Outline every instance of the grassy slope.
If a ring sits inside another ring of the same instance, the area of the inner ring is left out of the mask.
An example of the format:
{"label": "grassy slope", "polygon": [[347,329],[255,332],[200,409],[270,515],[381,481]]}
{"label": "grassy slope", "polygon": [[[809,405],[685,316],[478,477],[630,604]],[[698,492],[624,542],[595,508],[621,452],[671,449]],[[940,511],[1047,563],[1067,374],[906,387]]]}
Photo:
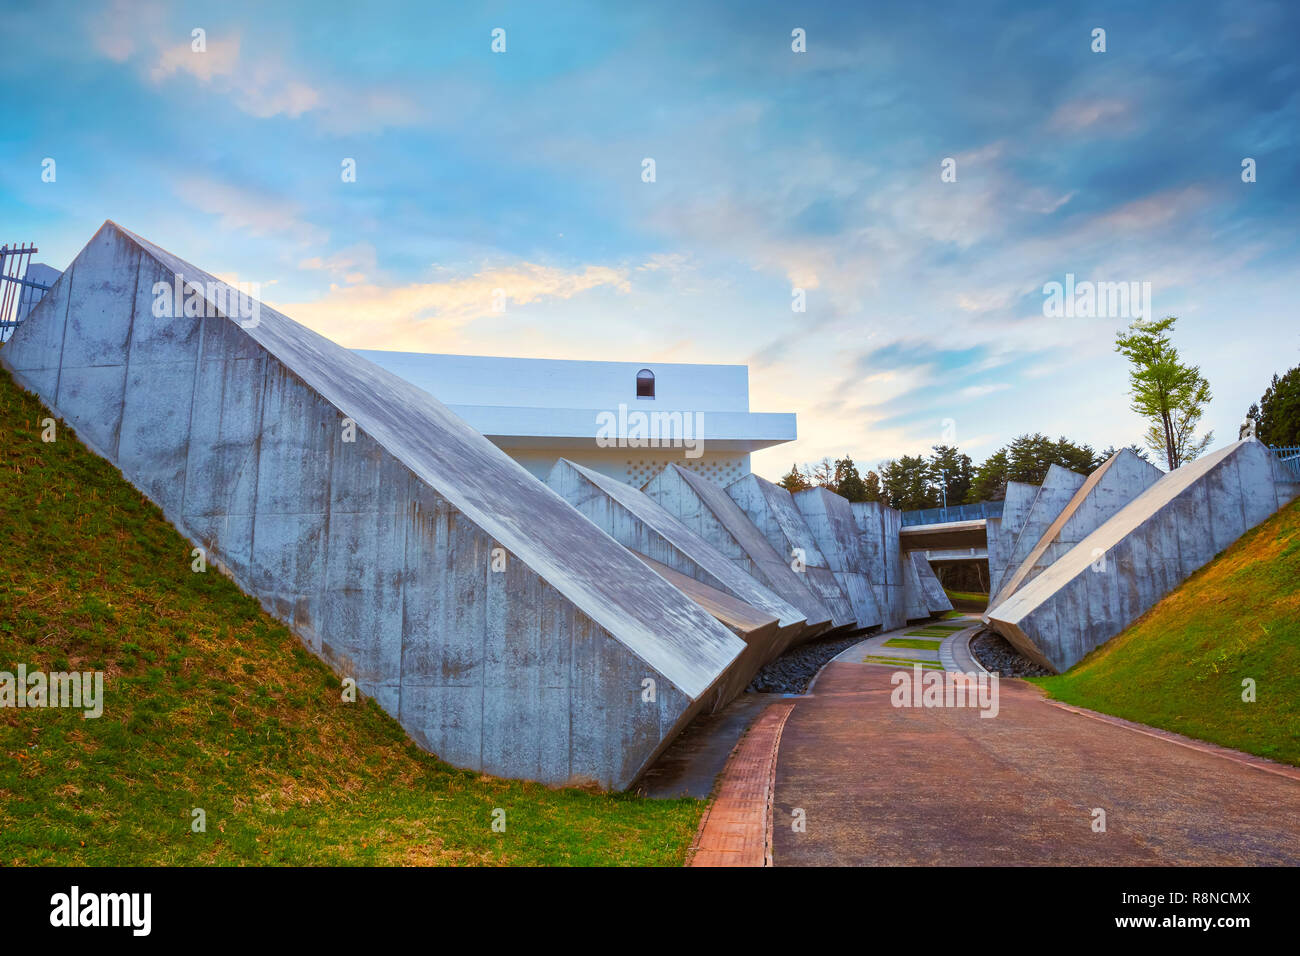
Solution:
{"label": "grassy slope", "polygon": [[[188,544],[113,467],[90,453],[62,425],[56,443],[41,443],[39,423],[48,413],[0,369],[0,671],[104,670],[105,714],[96,720],[68,710],[0,709],[0,864],[590,864],[679,864],[693,835],[703,805],[696,801],[651,801],[500,780],[453,769],[413,746],[399,726],[372,702],[341,703],[340,682],[280,624],[217,572],[192,573]],[[191,808],[207,811],[207,833],[190,833]],[[492,811],[506,809],[506,833],[491,832]]]}
{"label": "grassy slope", "polygon": [[[1054,698],[1288,763],[1300,765],[1300,504],[1298,500],[1246,535],[1163,600],[1124,633],[1094,651],[1064,675],[1036,679]],[[1241,699],[1244,678],[1255,679],[1257,702],[1248,704]]]}

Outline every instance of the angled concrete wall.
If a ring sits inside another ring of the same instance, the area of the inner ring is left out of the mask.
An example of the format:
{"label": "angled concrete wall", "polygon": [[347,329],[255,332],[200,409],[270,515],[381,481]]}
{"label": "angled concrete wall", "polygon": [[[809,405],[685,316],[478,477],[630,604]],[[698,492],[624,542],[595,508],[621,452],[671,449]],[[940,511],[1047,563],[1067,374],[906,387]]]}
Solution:
{"label": "angled concrete wall", "polygon": [[1065,671],[1095,647],[1120,633],[1175,587],[1248,530],[1271,516],[1285,502],[1275,481],[1271,454],[1257,441],[1242,440],[1163,476],[996,608],[990,615],[991,624],[1023,653],[1055,671]]}
{"label": "angled concrete wall", "polygon": [[[233,292],[208,274],[107,222],[0,351],[0,361],[162,509],[171,521],[341,675],[352,677],[422,745],[454,765],[505,776],[626,788],[698,711],[717,702],[728,669],[746,649],[740,639],[427,394],[261,304],[256,324],[241,324],[215,308]],[[172,284],[174,275],[204,288],[199,316],[155,317],[154,283]],[[655,701],[642,702],[642,681],[656,681]]]}
{"label": "angled concrete wall", "polygon": [[999,593],[1005,590],[1007,583],[1047,530],[1063,511],[1073,496],[1083,485],[1086,477],[1053,463],[1049,468],[1043,483],[1038,489],[1022,523],[1011,549],[1007,565],[1003,568]]}
{"label": "angled concrete wall", "polygon": [[777,553],[792,561],[797,557],[802,558],[803,566],[802,574],[809,588],[830,611],[834,628],[857,627],[856,618],[851,604],[788,491],[784,488],[756,475],[750,474],[728,485],[725,490],[762,534]]}
{"label": "angled concrete wall", "polygon": [[720,485],[689,469],[671,463],[642,488],[645,494],[724,554],[741,569],[800,611],[809,623],[802,640],[815,636],[831,626],[831,611],[809,588],[801,576],[793,571],[789,562],[776,552],[759,530]]}
{"label": "angled concrete wall", "polygon": [[598,527],[628,549],[748,604],[756,610],[779,619],[779,629],[772,633],[740,633],[750,652],[733,666],[725,684],[728,692],[740,693],[757,670],[804,634],[807,622],[799,610],[759,583],[687,526],[639,490],[606,475],[562,459],[554,467],[546,483]]}
{"label": "angled concrete wall", "polygon": [[1001,590],[990,603],[990,609],[1005,600],[1019,588],[1042,572],[1163,476],[1159,469],[1138,457],[1131,449],[1120,450],[1085,479],[1083,483],[1013,573],[1006,579]]}
{"label": "angled concrete wall", "polygon": [[878,627],[884,619],[873,589],[871,571],[877,578],[883,575],[883,567],[872,567],[868,551],[864,548],[863,537],[847,499],[824,488],[817,487],[798,492],[792,498],[830,567],[841,589],[848,599],[859,628]]}
{"label": "angled concrete wall", "polygon": [[882,629],[889,630],[904,626],[907,619],[906,589],[902,554],[900,548],[901,512],[878,502],[851,502],[850,509],[861,534],[861,542],[873,588],[882,617]]}
{"label": "angled concrete wall", "polygon": [[914,565],[921,594],[921,601],[930,614],[941,614],[953,609],[948,597],[929,562],[921,552],[910,552],[907,556]]}
{"label": "angled concrete wall", "polygon": [[998,526],[998,556],[995,564],[991,540],[989,550],[990,594],[995,596],[1010,571],[1011,555],[1040,487],[1029,483],[1009,481],[1005,492],[1003,513]]}

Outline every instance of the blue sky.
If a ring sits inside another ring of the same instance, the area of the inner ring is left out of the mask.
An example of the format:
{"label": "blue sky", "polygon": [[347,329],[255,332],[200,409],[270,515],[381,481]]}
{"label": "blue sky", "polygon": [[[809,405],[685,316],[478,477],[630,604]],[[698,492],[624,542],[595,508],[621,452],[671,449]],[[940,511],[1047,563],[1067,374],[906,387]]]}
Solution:
{"label": "blue sky", "polygon": [[[1126,371],[1111,343],[1126,318],[1046,318],[1042,285],[1065,279],[1152,283],[1154,313],[1180,315],[1177,338],[1185,357],[1201,365],[1216,395],[1205,422],[1225,442],[1273,373],[1300,363],[1295,287],[1300,213],[1299,7],[1286,3],[1031,3],[891,4],[414,4],[56,3],[5,11],[0,73],[9,91],[0,137],[0,215],[6,240],[37,240],[43,260],[61,268],[108,217],[221,276],[259,284],[265,300],[347,346],[547,357],[749,364],[753,409],[799,413],[800,442],[755,456],[755,470],[774,477],[796,460],[849,453],[866,465],[953,438],[977,460],[1020,432],[1041,431],[1103,446],[1138,441],[1144,426],[1127,408]],[[957,182],[940,182],[941,161],[956,159]],[[806,289],[807,312],[791,311],[793,287]],[[1242,158],[1256,160],[1257,182],[1242,183]],[[506,30],[506,53],[491,52],[491,30]],[[792,29],[806,30],[807,53],[791,51]],[[1106,53],[1091,51],[1093,28],[1106,29]],[[192,29],[206,30],[207,52],[191,51]],[[356,183],[341,181],[343,159],[356,160]],[[643,158],[655,159],[656,182],[642,182]],[[56,181],[41,181],[44,158],[56,159]],[[496,288],[508,295],[505,313],[492,311]]]}

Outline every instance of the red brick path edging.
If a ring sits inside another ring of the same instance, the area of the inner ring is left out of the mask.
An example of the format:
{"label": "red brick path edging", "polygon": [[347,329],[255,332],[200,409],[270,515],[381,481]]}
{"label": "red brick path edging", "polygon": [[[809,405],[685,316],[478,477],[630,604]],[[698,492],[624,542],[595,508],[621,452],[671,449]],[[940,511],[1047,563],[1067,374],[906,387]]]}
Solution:
{"label": "red brick path edging", "polygon": [[765,709],[733,751],[722,774],[719,792],[703,816],[688,858],[688,866],[772,866],[771,836],[776,760],[782,730],[795,702],[773,703]]}

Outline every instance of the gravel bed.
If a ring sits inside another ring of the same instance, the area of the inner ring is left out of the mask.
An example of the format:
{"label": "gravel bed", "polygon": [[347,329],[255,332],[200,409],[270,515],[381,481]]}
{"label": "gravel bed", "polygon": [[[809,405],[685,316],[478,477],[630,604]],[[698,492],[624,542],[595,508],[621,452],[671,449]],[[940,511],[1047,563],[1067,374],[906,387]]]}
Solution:
{"label": "gravel bed", "polygon": [[808,685],[821,667],[843,651],[867,638],[870,634],[863,632],[853,636],[812,641],[787,651],[761,669],[747,688],[747,692],[805,694]]}
{"label": "gravel bed", "polygon": [[1003,677],[1025,677],[1048,676],[1051,672],[1021,654],[1004,638],[995,632],[985,630],[978,633],[970,642],[970,648],[973,655],[986,669]]}

